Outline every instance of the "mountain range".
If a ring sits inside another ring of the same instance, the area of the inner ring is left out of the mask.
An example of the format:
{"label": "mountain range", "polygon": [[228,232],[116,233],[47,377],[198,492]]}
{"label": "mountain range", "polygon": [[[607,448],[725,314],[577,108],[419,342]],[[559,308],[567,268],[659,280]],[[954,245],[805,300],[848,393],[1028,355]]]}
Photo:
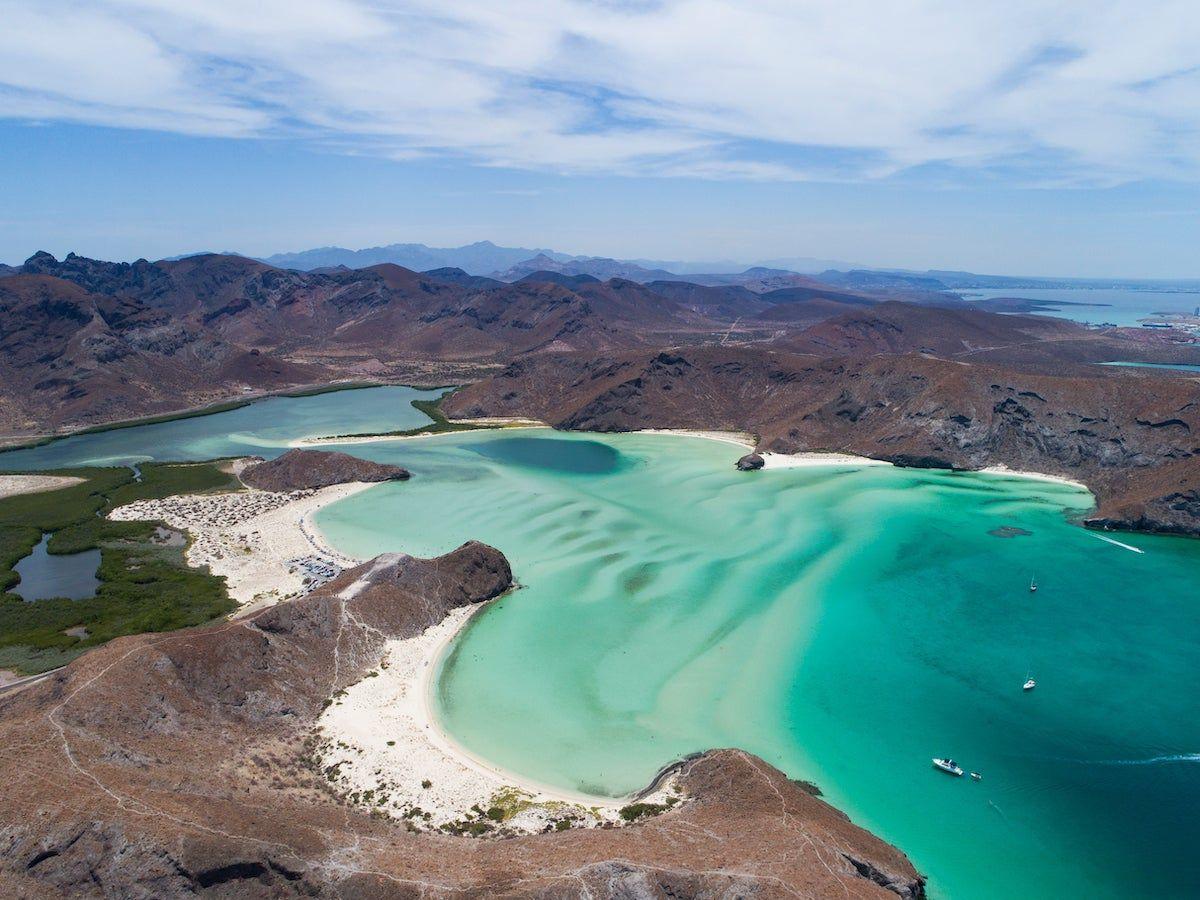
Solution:
{"label": "mountain range", "polygon": [[618,430],[656,425],[733,429],[759,434],[766,449],[845,449],[906,464],[970,467],[996,462],[1039,471],[1084,474],[1100,497],[1104,521],[1162,530],[1200,531],[1200,498],[1191,481],[1199,410],[1192,381],[1095,365],[1110,360],[1197,364],[1195,338],[1173,330],[1095,329],[1052,317],[996,314],[933,288],[929,280],[818,279],[782,270],[754,268],[735,275],[679,276],[648,269],[602,279],[583,270],[597,263],[535,258],[544,267],[506,282],[447,266],[420,272],[392,264],[303,272],[233,255],[210,254],[156,262],[119,263],[39,253],[0,276],[0,429],[10,438],[170,412],[247,395],[351,379],[425,384],[472,383],[451,400],[451,413],[529,416],[564,427]]}
{"label": "mountain range", "polygon": [[[475,275],[492,275],[516,268],[523,269],[512,280],[539,269],[550,269],[541,259],[557,264],[576,263],[578,268],[570,274],[586,273],[602,277],[628,277],[634,280],[649,280],[662,274],[687,275],[714,272],[735,272],[753,265],[811,274],[832,269],[856,268],[851,264],[835,260],[804,257],[794,257],[749,263],[726,260],[707,262],[644,259],[620,260],[603,257],[570,254],[548,249],[503,247],[486,240],[458,247],[436,248],[419,243],[399,243],[356,250],[332,246],[270,255],[259,259],[273,266],[304,271],[337,267],[362,268],[387,262],[420,271],[443,267],[455,267]],[[622,268],[628,273],[651,272],[656,273],[643,278],[621,273]],[[228,251],[224,255],[238,255]]]}

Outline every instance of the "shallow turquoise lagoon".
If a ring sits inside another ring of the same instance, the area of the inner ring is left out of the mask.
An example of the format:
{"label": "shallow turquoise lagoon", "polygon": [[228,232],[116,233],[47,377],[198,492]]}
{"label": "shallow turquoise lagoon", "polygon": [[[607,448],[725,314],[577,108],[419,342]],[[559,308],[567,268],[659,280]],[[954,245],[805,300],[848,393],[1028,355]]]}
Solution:
{"label": "shallow turquoise lagoon", "polygon": [[[529,429],[354,446],[358,454],[412,469],[413,481],[372,489],[322,511],[317,524],[340,549],[364,557],[389,549],[436,555],[474,537],[503,549],[523,587],[478,614],[442,662],[436,702],[445,728],[468,749],[528,778],[571,789],[618,796],[643,786],[662,764],[682,754],[715,746],[744,746],[796,777],[816,781],[833,804],[904,849],[929,876],[934,897],[1187,897],[1200,878],[1195,810],[1200,807],[1200,541],[1117,534],[1135,553],[1070,523],[1091,497],[1068,486],[1016,478],[869,467],[734,472],[737,448],[706,440],[648,435],[582,436]],[[984,780],[954,779],[931,769],[930,757],[951,755]],[[1020,690],[1030,674],[1039,682],[1033,693]]]}
{"label": "shallow turquoise lagoon", "polygon": [[[340,449],[412,469],[412,481],[379,486],[322,511],[317,522],[338,547],[361,557],[395,549],[431,556],[476,537],[504,550],[523,586],[477,615],[442,663],[436,700],[445,729],[472,751],[533,780],[614,796],[638,789],[665,761],[713,746],[744,746],[796,777],[816,781],[832,803],[909,853],[941,898],[1185,897],[1200,883],[1200,824],[1200,542],[1162,537],[1095,534],[1070,523],[1091,499],[1072,487],[1016,478],[869,467],[833,467],[736,473],[737,447],[699,439],[644,435],[586,436],[530,429],[349,445]],[[410,427],[423,419],[408,403],[417,393],[395,387],[272,401],[209,417],[83,436],[0,457],[0,468],[31,468],[146,459],[188,459],[247,452],[275,455],[297,436]],[[984,780],[952,779],[929,766],[932,756],[952,755]],[[1029,674],[1039,682],[1031,694],[1020,689]]]}
{"label": "shallow turquoise lagoon", "polygon": [[256,455],[272,458],[286,451],[291,440],[335,434],[374,433],[412,428],[430,422],[428,417],[411,406],[411,400],[437,398],[443,391],[424,391],[398,385],[332,392],[302,397],[270,397],[231,411],[69,437],[27,450],[0,452],[0,469],[17,471],[88,465],[125,465],[146,461],[191,461],[238,455]]}

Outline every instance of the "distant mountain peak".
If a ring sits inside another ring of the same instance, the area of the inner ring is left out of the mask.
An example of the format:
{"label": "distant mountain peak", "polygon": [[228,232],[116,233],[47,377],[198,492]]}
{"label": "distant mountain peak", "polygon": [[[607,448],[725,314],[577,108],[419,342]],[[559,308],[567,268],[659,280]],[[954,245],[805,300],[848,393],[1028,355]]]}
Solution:
{"label": "distant mountain peak", "polygon": [[399,243],[353,250],[334,246],[321,247],[292,253],[281,253],[266,257],[261,260],[275,267],[305,271],[343,266],[354,269],[387,263],[396,264],[415,271],[425,271],[444,268],[458,268],[470,275],[480,276],[503,270],[531,257],[543,256],[555,263],[573,258],[569,255],[543,248],[514,248],[499,246],[488,239],[453,248],[437,248],[417,243]]}

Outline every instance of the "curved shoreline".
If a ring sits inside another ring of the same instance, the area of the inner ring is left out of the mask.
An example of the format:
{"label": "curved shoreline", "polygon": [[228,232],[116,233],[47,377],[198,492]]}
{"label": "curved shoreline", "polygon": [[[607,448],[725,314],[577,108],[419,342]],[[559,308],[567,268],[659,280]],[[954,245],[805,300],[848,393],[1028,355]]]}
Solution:
{"label": "curved shoreline", "polygon": [[485,612],[494,601],[489,601],[472,609],[455,628],[441,637],[423,657],[415,686],[421,711],[429,729],[431,741],[441,750],[476,771],[499,780],[502,786],[511,785],[530,792],[540,801],[561,802],[618,810],[642,792],[615,798],[569,790],[545,784],[496,765],[472,752],[452,737],[442,725],[435,712],[434,694],[438,686],[436,675],[440,671],[445,655],[474,619]]}
{"label": "curved shoreline", "polygon": [[[630,803],[655,793],[662,779],[679,761],[668,761],[642,790],[619,797],[589,794],[550,785],[497,765],[464,746],[446,729],[436,712],[436,694],[443,662],[474,617],[483,614],[491,603],[476,607],[460,617],[447,617],[452,626],[441,631],[433,642],[401,641],[388,645],[394,661],[401,654],[417,654],[407,658],[403,669],[411,674],[398,676],[393,687],[394,705],[403,705],[412,722],[412,737],[420,739],[404,748],[407,757],[423,758],[430,769],[438,769],[438,779],[454,778],[453,773],[425,754],[431,752],[469,773],[477,791],[485,784],[484,792],[515,788],[530,795],[534,802],[573,804],[611,814]],[[797,454],[767,454],[769,469],[833,466],[892,466],[890,462],[847,454],[806,452]],[[648,430],[633,433],[701,438],[743,448],[753,439],[736,433],[681,430]],[[995,468],[981,473],[1062,483],[1087,490],[1082,484],[1054,476]],[[312,521],[316,508],[305,514],[316,543],[337,552]],[[410,440],[437,434],[387,437],[380,440]],[[389,678],[389,671],[380,672],[372,687]],[[347,753],[344,759],[353,766],[355,757]],[[350,736],[342,732],[337,738],[349,742]],[[373,756],[371,765],[381,764],[381,759]],[[476,803],[487,799],[476,796]]]}
{"label": "curved shoreline", "polygon": [[[322,508],[377,485],[354,483],[290,495],[275,495],[257,491],[145,501],[113,512],[115,518],[159,517],[188,530],[194,537],[188,560],[229,578],[231,595],[243,605],[232,616],[239,618],[305,589],[288,564],[309,553],[345,569],[363,561],[340,551],[318,527],[315,517]],[[616,821],[619,808],[653,793],[662,769],[645,789],[620,797],[594,795],[549,785],[498,766],[463,746],[444,727],[436,713],[437,676],[447,653],[472,619],[487,608],[486,604],[454,615],[417,638],[389,643],[388,652],[394,664],[368,680],[372,689],[390,688],[389,699],[379,698],[382,705],[397,708],[375,710],[377,725],[388,719],[398,729],[393,744],[403,742],[407,769],[422,766],[437,777],[439,795],[448,798],[443,818],[462,813],[500,791],[514,788],[528,795],[533,803],[566,804],[596,812],[602,821]],[[838,453],[804,453],[793,455],[767,454],[769,469],[832,465],[849,466],[892,465],[888,462]],[[652,430],[638,433],[701,438],[744,448],[750,436],[719,432]],[[993,467],[987,474],[1053,481],[1083,487],[1064,478]],[[437,433],[370,439],[397,440],[436,437]],[[360,739],[373,729],[359,727],[354,734]],[[216,522],[233,511],[236,522]],[[253,505],[266,500],[271,504],[264,512]],[[384,770],[387,759],[371,757]],[[254,514],[237,517],[238,508]],[[250,547],[259,533],[267,536]],[[415,796],[428,804],[429,794]]]}

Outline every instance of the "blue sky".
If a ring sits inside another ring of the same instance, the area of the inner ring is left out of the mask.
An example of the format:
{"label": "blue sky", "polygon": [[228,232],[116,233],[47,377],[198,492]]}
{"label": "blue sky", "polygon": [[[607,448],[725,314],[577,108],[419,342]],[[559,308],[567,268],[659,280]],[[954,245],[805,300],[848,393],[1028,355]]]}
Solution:
{"label": "blue sky", "polygon": [[866,2],[682,0],[671,2],[544,0],[415,2],[166,0],[0,1],[0,261],[17,262],[38,248],[128,260],[210,248],[262,254],[328,244],[356,247],[403,241],[451,245],[477,240],[625,257],[753,260],[813,255],[872,265],[961,268],[1000,273],[1200,277],[1200,10],[1192,3]]}

